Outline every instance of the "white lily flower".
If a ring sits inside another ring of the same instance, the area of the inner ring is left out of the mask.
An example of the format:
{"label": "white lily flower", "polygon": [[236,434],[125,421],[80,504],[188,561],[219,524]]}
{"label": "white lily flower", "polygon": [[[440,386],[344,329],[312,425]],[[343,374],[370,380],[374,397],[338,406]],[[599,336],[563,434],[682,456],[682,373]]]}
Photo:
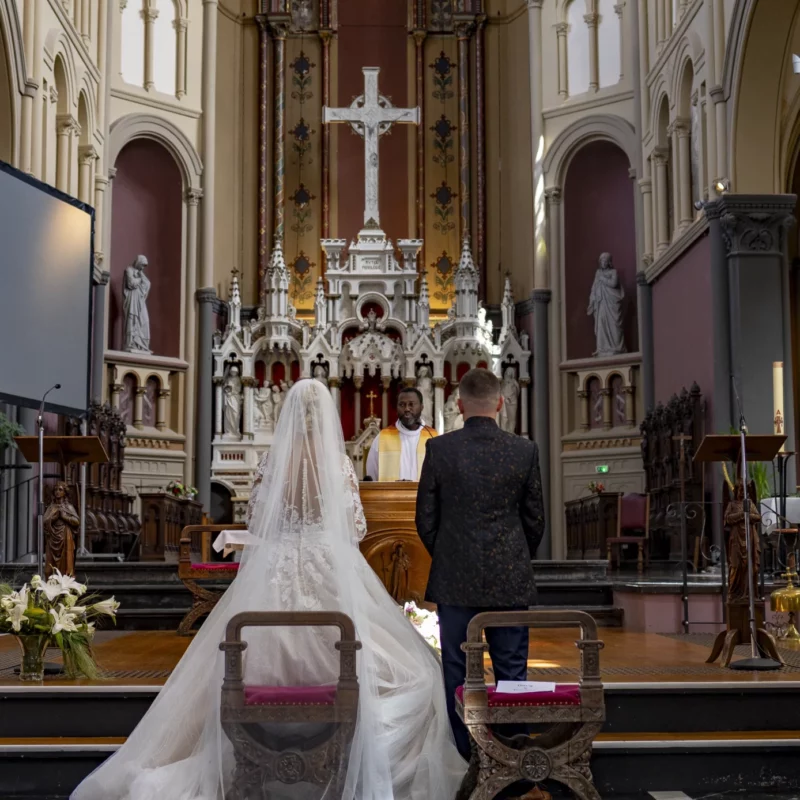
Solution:
{"label": "white lily flower", "polygon": [[32,577],[31,582],[31,587],[38,590],[42,586],[43,581],[41,576],[37,574]]}
{"label": "white lily flower", "polygon": [[49,613],[53,617],[54,621],[51,633],[56,634],[62,631],[70,632],[74,632],[78,630],[75,621],[76,617],[62,604],[59,603],[58,610],[51,609]]}
{"label": "white lily flower", "polygon": [[62,594],[61,584],[49,582],[41,585],[40,590],[46,597],[48,601],[52,603],[54,601]]}
{"label": "white lily flower", "polygon": [[79,596],[86,592],[87,587],[83,584],[79,583],[75,578],[69,575],[64,575],[56,568],[48,581],[48,586],[58,586],[60,590],[58,594],[67,594],[73,591]]}
{"label": "white lily flower", "polygon": [[98,613],[105,614],[114,617],[120,605],[112,596],[111,598],[104,600],[93,605],[90,607]]}
{"label": "white lily flower", "polygon": [[2,604],[4,609],[8,611],[21,605],[23,612],[27,607],[29,599],[29,591],[26,583],[18,592],[12,592],[9,594],[4,596]]}
{"label": "white lily flower", "polygon": [[22,624],[25,620],[26,605],[16,605],[7,612],[9,622],[10,622],[13,630],[18,633],[21,631]]}

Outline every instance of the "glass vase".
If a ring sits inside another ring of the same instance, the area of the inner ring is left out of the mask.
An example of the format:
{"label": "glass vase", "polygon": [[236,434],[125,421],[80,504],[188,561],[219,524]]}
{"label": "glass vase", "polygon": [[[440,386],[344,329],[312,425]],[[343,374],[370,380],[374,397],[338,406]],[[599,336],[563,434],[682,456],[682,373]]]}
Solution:
{"label": "glass vase", "polygon": [[16,637],[22,654],[21,658],[19,680],[25,682],[42,682],[44,674],[44,658],[50,636],[42,635],[21,635]]}

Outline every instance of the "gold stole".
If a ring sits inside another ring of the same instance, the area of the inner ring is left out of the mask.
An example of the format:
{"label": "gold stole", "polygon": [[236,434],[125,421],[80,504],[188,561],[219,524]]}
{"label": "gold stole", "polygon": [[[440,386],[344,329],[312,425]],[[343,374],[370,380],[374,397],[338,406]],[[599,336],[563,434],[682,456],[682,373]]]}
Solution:
{"label": "gold stole", "polygon": [[[379,462],[379,473],[378,480],[382,482],[397,482],[400,478],[401,434],[395,425],[380,431],[378,448]],[[437,436],[435,429],[423,425],[417,444],[417,453],[418,479],[421,472],[425,454],[426,443],[428,439]]]}

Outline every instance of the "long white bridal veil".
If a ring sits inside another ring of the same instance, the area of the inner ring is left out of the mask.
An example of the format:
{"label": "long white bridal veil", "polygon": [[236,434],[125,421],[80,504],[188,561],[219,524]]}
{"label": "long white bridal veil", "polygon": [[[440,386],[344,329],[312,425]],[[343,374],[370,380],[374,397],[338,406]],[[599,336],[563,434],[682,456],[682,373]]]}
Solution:
{"label": "long white bridal veil", "polygon": [[[359,563],[356,531],[343,437],[336,407],[326,387],[316,380],[301,380],[287,393],[249,529],[258,542],[244,551],[238,576],[210,615],[140,724],[119,751],[84,781],[71,797],[77,800],[221,800],[233,769],[233,750],[221,728],[219,710],[224,661],[218,647],[229,619],[238,612],[254,610],[339,610],[352,617],[363,646],[357,657],[360,692],[359,719],[349,758],[344,800],[390,800],[395,796],[390,765],[403,732],[386,730],[385,709],[397,687],[415,680],[410,667],[386,677],[386,664],[377,665],[386,643],[370,641],[376,626],[370,624],[369,611],[382,603],[378,578]],[[337,633],[330,629],[245,629],[245,682],[251,685],[315,685],[335,683],[338,673]],[[290,799],[312,797],[333,800],[332,793],[296,786],[278,790],[269,797]],[[410,656],[425,668],[427,654],[421,639],[412,630],[409,649],[423,648]],[[389,609],[391,635],[405,637],[401,612]]]}

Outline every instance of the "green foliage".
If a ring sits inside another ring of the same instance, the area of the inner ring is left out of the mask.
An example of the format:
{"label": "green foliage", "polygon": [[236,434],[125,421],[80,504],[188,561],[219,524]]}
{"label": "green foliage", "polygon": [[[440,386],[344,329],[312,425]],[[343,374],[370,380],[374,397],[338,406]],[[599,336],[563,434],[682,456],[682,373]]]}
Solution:
{"label": "green foliage", "polygon": [[[770,464],[762,462],[753,462],[748,464],[748,477],[755,485],[757,500],[760,503],[762,499],[769,497],[773,494],[770,476]],[[736,469],[736,464],[728,462],[728,471],[733,481],[735,479]],[[730,435],[739,435],[739,431],[732,427],[730,429]]]}
{"label": "green foliage", "polygon": [[16,444],[14,441],[14,437],[25,433],[24,427],[10,421],[4,413],[0,412],[0,453],[8,447],[16,448]]}

